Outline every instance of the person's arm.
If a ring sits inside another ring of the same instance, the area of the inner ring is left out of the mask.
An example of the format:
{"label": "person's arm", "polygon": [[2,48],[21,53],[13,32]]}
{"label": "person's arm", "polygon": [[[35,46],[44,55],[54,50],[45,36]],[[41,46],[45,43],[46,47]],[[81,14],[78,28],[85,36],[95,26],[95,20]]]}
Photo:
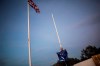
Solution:
{"label": "person's arm", "polygon": [[68,58],[68,54],[65,48],[64,53],[64,58],[67,59]]}
{"label": "person's arm", "polygon": [[58,57],[60,57],[60,53],[58,51],[57,53]]}

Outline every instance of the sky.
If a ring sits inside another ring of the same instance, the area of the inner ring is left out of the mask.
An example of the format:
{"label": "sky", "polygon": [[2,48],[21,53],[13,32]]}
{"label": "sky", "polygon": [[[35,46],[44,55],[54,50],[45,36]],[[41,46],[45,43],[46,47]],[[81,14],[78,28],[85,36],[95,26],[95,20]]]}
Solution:
{"label": "sky", "polygon": [[[57,27],[60,39],[61,39],[61,43],[64,49],[66,49],[68,52],[68,57],[71,58],[80,58],[81,52],[81,50],[85,48],[86,46],[90,45],[98,47],[100,47],[100,1],[98,0],[33,0],[38,6],[40,10],[40,14],[36,13],[34,9],[30,7],[30,29],[31,47],[32,65],[33,66],[50,66],[57,62],[58,58],[56,54],[60,49],[58,41],[56,34],[55,28],[54,27],[52,18],[51,13],[53,13],[54,17]],[[28,66],[28,41],[27,39],[28,35],[27,29],[28,31],[27,24],[27,0],[0,0],[0,62],[2,66]]]}

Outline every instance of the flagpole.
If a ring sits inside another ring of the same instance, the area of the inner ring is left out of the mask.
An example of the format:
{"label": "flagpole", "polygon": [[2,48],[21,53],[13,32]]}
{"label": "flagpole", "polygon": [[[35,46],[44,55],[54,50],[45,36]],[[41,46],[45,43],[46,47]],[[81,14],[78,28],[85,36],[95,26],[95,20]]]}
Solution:
{"label": "flagpole", "polygon": [[53,14],[52,15],[53,22],[55,27],[56,33],[58,40],[60,47],[61,49],[62,47],[62,45],[60,39],[58,32],[56,25]]}
{"label": "flagpole", "polygon": [[28,15],[28,47],[29,57],[29,61],[28,59],[29,63],[29,66],[31,66],[31,53],[30,40],[30,25],[29,12],[29,4],[27,4],[28,9],[27,7]]}

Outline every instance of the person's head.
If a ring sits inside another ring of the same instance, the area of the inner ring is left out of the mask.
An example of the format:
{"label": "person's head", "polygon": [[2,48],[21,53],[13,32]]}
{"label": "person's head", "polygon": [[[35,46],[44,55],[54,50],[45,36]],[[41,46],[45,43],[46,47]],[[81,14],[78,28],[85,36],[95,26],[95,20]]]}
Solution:
{"label": "person's head", "polygon": [[60,47],[61,52],[63,49],[63,47]]}

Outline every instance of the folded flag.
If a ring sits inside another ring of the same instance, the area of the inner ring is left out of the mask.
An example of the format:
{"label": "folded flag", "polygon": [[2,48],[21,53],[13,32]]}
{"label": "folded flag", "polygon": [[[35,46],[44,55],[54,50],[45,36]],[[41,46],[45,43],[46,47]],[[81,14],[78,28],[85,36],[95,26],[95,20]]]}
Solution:
{"label": "folded flag", "polygon": [[29,5],[33,8],[35,9],[36,13],[40,13],[40,11],[36,4],[31,0],[28,0]]}

